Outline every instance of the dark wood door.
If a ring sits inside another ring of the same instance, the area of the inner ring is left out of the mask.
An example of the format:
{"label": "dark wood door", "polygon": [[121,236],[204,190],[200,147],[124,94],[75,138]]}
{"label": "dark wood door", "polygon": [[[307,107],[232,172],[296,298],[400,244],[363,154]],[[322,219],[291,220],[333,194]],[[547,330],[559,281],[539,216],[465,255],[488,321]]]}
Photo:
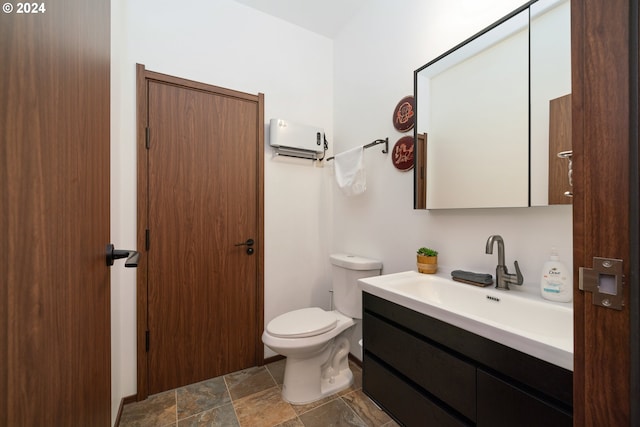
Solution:
{"label": "dark wood door", "polygon": [[[637,350],[638,330],[632,336],[631,319],[638,319],[638,266],[637,153],[638,115],[636,102],[638,94],[637,0],[573,0],[572,5],[572,124],[574,203],[574,332],[575,352],[574,375],[574,426],[624,426],[637,425],[638,391],[630,386],[633,380],[637,388],[638,359],[631,357],[633,345]],[[592,293],[577,290],[578,267],[592,267],[594,256],[622,259],[624,268],[624,307],[619,311],[592,304]],[[631,410],[636,410],[635,422]]]}
{"label": "dark wood door", "polygon": [[14,11],[0,13],[0,238],[3,250],[0,263],[0,426],[109,426],[111,415],[110,377],[110,307],[109,270],[105,263],[105,247],[109,240],[110,1],[63,0],[34,4],[10,2]]}
{"label": "dark wood door", "polygon": [[[148,99],[148,219],[149,241],[147,274],[149,350],[147,354],[149,394],[204,380],[261,363],[263,347],[260,340],[262,330],[261,257],[258,251],[262,245],[261,227],[262,97],[211,88],[194,87],[185,81],[147,80]],[[250,239],[255,243],[244,245]]]}

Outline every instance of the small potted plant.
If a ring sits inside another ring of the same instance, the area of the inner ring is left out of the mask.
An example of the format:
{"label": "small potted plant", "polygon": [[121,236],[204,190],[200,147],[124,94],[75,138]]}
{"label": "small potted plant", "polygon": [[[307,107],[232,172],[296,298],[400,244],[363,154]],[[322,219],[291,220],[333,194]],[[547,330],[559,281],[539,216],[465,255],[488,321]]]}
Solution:
{"label": "small potted plant", "polygon": [[432,274],[437,272],[437,259],[438,251],[429,248],[423,247],[417,250],[417,268],[420,273]]}

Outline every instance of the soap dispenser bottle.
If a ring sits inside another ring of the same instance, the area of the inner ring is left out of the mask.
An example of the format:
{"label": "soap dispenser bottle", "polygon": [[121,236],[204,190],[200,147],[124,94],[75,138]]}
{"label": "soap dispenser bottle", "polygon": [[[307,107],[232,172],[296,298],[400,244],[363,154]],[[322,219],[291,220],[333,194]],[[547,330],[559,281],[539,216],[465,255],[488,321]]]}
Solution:
{"label": "soap dispenser bottle", "polygon": [[544,263],[540,285],[542,297],[548,300],[559,302],[571,302],[573,294],[571,275],[564,264],[560,262],[557,250],[553,247],[551,251],[550,259]]}

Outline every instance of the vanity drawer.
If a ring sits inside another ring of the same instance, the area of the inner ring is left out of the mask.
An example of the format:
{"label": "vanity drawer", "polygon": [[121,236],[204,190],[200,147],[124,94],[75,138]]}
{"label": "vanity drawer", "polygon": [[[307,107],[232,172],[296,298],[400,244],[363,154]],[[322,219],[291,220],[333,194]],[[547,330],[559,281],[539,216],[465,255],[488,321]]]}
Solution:
{"label": "vanity drawer", "polygon": [[550,426],[557,427],[572,427],[572,414],[549,403],[482,370],[478,368],[478,406],[477,427],[546,427]]}
{"label": "vanity drawer", "polygon": [[[365,311],[363,323],[364,327],[363,334],[365,350],[391,366],[400,373],[418,386],[470,420],[475,422],[476,416],[476,370],[475,366],[464,361],[428,342]],[[366,378],[369,374],[365,368],[364,374]]]}
{"label": "vanity drawer", "polygon": [[422,427],[426,426],[453,427],[469,426],[473,424],[462,421],[447,412],[435,404],[420,392],[399,378],[373,359],[365,354],[363,358],[363,391],[389,413],[394,415],[401,424],[408,427],[417,426]]}

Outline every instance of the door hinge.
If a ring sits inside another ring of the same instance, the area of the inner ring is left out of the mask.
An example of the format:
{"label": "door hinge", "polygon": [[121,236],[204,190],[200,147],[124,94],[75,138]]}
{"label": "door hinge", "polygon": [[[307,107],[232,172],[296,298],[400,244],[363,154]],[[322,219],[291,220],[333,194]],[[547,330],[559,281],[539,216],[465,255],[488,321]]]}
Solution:
{"label": "door hinge", "polygon": [[145,138],[145,145],[146,149],[149,149],[150,147],[150,129],[147,127],[146,126],[145,133],[146,131]]}
{"label": "door hinge", "polygon": [[146,229],[145,232],[145,250],[147,250],[148,251],[150,247],[150,233],[149,229]]}
{"label": "door hinge", "polygon": [[145,351],[148,352],[149,352],[150,346],[150,333],[148,329],[146,332],[145,330]]}

